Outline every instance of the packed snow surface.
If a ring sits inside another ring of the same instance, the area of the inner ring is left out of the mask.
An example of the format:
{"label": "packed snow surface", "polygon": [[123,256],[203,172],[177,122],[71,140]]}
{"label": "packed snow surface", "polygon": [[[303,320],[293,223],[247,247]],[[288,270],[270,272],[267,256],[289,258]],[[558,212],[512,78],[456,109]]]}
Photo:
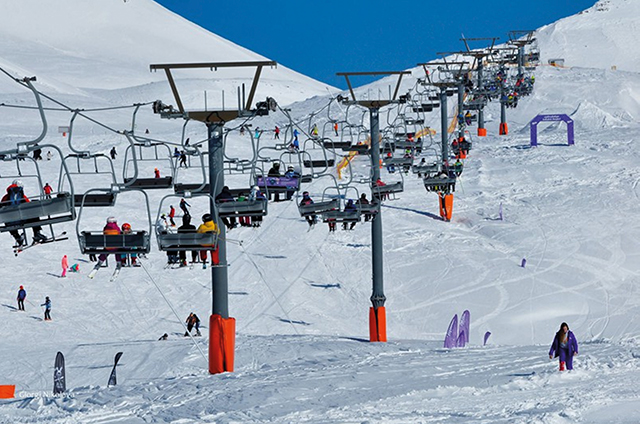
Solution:
{"label": "packed snow surface", "polygon": [[[34,247],[14,257],[9,234],[0,237],[3,268],[0,307],[0,384],[16,384],[16,399],[0,400],[0,423],[54,422],[59,423],[329,423],[640,423],[640,348],[639,343],[640,226],[636,218],[640,197],[639,108],[640,74],[584,64],[570,69],[538,68],[534,93],[508,112],[510,136],[497,136],[499,109],[492,103],[487,110],[489,137],[476,139],[456,189],[453,219],[448,223],[439,220],[436,194],[426,192],[417,176],[381,173],[387,183],[403,178],[405,191],[381,207],[384,233],[384,277],[389,343],[368,343],[368,318],[371,290],[371,231],[368,223],[359,223],[354,230],[330,233],[322,222],[309,231],[294,202],[271,203],[262,228],[236,228],[228,233],[229,310],[238,322],[234,372],[211,376],[207,368],[208,318],[211,308],[211,271],[198,266],[167,270],[165,254],[154,247],[140,268],[124,268],[113,282],[113,261],[92,280],[86,277],[93,264],[79,252],[75,222],[54,225],[56,235],[65,230],[71,239]],[[70,34],[34,39],[3,14],[0,42],[9,47],[12,38],[35,43],[0,59],[0,65],[17,77],[38,75],[37,88],[74,108],[94,108],[155,100],[167,83],[128,74],[127,84],[96,83],[95,76],[54,66],[51,72],[28,56],[45,52],[55,59],[67,55],[44,46],[44,39],[54,46]],[[132,171],[125,154],[129,142],[109,129],[131,130],[132,108],[86,113],[106,126],[77,117],[71,142],[74,149],[106,154],[116,146],[116,179]],[[114,208],[83,208],[78,230],[100,231],[108,215],[146,230],[158,215],[180,200],[169,191],[149,190],[149,211],[140,193],[120,193]],[[146,104],[137,115],[135,133],[176,143],[187,137],[194,143],[207,137],[204,125],[180,122],[160,120]],[[0,149],[9,149],[40,134],[37,112],[3,106],[0,110]],[[547,355],[553,337],[561,322],[567,322],[581,344],[573,372],[559,372]],[[529,121],[538,113],[568,113],[576,122],[576,145],[567,147],[565,124],[539,124],[538,148],[529,148]],[[309,117],[328,102],[328,97],[290,97],[292,115],[301,126],[328,122],[327,114]],[[463,349],[443,349],[444,334],[453,315],[471,311],[470,344]],[[22,87],[0,74],[0,104],[33,106],[33,97]],[[85,167],[73,180],[76,193],[112,184],[104,168]],[[125,6],[159,14],[157,20],[191,26],[148,0],[109,3],[104,13],[115,13]],[[227,151],[231,158],[251,156],[250,132],[239,135],[239,122],[228,123]],[[71,153],[66,140],[56,129],[69,124],[69,112],[47,111],[49,130],[44,141]],[[59,350],[66,356],[68,397],[51,396],[54,358]],[[140,164],[141,176],[152,176],[155,166],[167,175],[170,155],[161,151]],[[203,338],[184,338],[182,323],[192,310],[201,317]],[[287,125],[288,118],[281,111],[251,121],[252,129]],[[58,183],[60,160],[39,162],[43,182]],[[38,189],[33,167],[29,161],[19,163],[27,196]],[[355,157],[350,172],[356,179],[369,176],[368,157]],[[9,184],[18,170],[13,161],[0,162],[0,184]],[[318,179],[302,187],[319,201],[330,179]],[[117,387],[106,387],[114,355],[121,350]],[[189,199],[196,224],[208,207],[207,199]],[[248,173],[225,176],[229,187],[250,187]],[[110,63],[115,56],[109,45],[98,46],[94,58]],[[26,312],[17,311],[15,297],[20,284],[27,289]],[[41,321],[45,295],[53,299],[52,322]],[[81,270],[60,278],[62,255]],[[176,174],[179,182],[198,178],[196,164]],[[199,77],[183,80],[195,101],[202,81]],[[322,94],[313,81],[300,80],[301,93]],[[274,145],[273,132],[263,132],[260,146]],[[440,130],[437,108],[425,123]],[[610,1],[610,13],[633,2]],[[385,80],[360,90],[386,90]],[[277,161],[282,151],[270,150],[262,153]],[[439,132],[424,154],[438,147]],[[282,79],[270,87],[283,93]],[[14,13],[20,13],[17,3],[6,2]],[[53,6],[42,5],[45,11],[57,17]],[[370,193],[365,184],[354,184],[362,192]],[[64,7],[84,7],[67,0]],[[586,19],[597,11],[571,18]],[[492,333],[486,346],[482,336]]]}

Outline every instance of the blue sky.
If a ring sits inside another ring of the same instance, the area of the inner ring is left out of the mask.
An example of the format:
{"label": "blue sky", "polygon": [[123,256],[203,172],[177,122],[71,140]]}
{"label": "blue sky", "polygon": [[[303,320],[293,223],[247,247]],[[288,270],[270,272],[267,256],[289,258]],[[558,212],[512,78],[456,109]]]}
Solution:
{"label": "blue sky", "polygon": [[[336,77],[336,72],[375,71],[390,71],[407,69],[418,63],[436,58],[436,52],[462,50],[461,33],[468,37],[500,37],[500,41],[506,41],[510,30],[532,30],[590,7],[596,0],[471,1],[387,0],[352,1],[264,0],[260,1],[180,0],[155,0],[160,4],[191,21],[227,39],[313,78],[340,88],[346,88],[343,77]],[[353,83],[360,85],[370,81],[359,79]]]}

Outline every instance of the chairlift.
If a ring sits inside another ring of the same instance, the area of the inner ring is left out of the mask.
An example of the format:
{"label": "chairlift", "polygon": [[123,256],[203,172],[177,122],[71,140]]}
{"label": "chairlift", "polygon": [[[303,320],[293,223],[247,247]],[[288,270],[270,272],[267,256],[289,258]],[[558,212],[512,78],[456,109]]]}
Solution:
{"label": "chairlift", "polygon": [[[148,225],[146,229],[130,232],[132,233],[110,234],[104,234],[102,230],[80,230],[81,220],[82,214],[86,205],[82,201],[78,214],[78,219],[76,223],[76,232],[81,253],[86,254],[120,254],[149,253],[150,249],[151,218],[150,214],[149,201],[147,194],[142,189],[131,189],[127,188],[126,193],[135,192],[142,193],[145,200],[144,204],[146,208]],[[119,193],[118,202],[125,191],[120,189],[122,188],[114,184],[110,189],[96,188],[88,190],[83,199],[84,200],[94,192]]]}
{"label": "chairlift", "polygon": [[[144,143],[137,142],[133,142],[128,134],[125,134],[130,141],[130,143],[125,152],[125,164],[123,173],[125,186],[129,188],[146,189],[167,189],[172,187],[175,173],[175,167],[173,161],[173,156],[170,148],[166,143],[144,141]],[[151,177],[139,177],[139,163],[148,161],[156,162],[161,161],[168,161],[170,173],[166,176],[160,178],[158,168],[154,168],[158,175]],[[128,166],[132,162],[134,169],[134,177],[127,177]],[[166,149],[167,155],[159,155],[159,149]],[[151,149],[151,155],[148,154]],[[138,151],[136,155],[136,148]]]}
{"label": "chairlift", "polygon": [[[74,166],[66,165],[72,180],[74,175],[84,175],[87,179],[89,175],[93,181],[97,175],[105,175],[109,177],[109,184],[117,184],[115,171],[112,160],[106,155],[100,153],[98,154],[71,154],[66,156],[63,160],[65,162],[72,162]],[[116,192],[93,192],[95,193],[74,194],[74,203],[76,208],[79,208],[82,203],[87,207],[100,207],[113,206],[116,199]],[[82,169],[82,163],[88,163],[92,165],[92,169],[87,171]],[[107,167],[98,165],[100,161],[108,163]],[[63,176],[61,172],[60,179],[60,184],[63,184]],[[78,188],[78,182],[75,183],[76,192]]]}
{"label": "chairlift", "polygon": [[[204,233],[190,232],[176,232],[162,231],[157,224],[155,230],[156,240],[160,251],[170,252],[191,251],[207,250],[216,249],[218,238],[218,234],[213,232]],[[160,202],[156,219],[156,223],[159,221],[164,209],[163,208],[167,199],[182,197],[175,194],[170,194],[163,197]],[[211,195],[204,193],[194,193],[194,197],[208,197],[211,201]]]}

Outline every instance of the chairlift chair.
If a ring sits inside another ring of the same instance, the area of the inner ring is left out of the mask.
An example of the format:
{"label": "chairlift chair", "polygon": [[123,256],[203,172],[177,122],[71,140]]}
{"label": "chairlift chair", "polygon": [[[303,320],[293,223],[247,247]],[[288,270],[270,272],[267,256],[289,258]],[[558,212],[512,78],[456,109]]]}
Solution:
{"label": "chairlift chair", "polygon": [[[218,234],[213,232],[206,233],[188,232],[190,233],[170,232],[163,232],[156,225],[155,230],[156,240],[160,251],[171,252],[190,251],[209,250],[217,247]],[[163,197],[160,202],[156,219],[156,223],[160,219],[166,200],[170,198],[180,198],[181,196],[174,194],[170,194]],[[194,197],[207,197],[211,199],[209,193],[194,193]]]}
{"label": "chairlift chair", "polygon": [[[138,189],[167,189],[172,187],[175,173],[175,168],[171,148],[165,143],[150,142],[138,143],[131,142],[125,152],[125,164],[123,172],[125,186]],[[139,177],[138,163],[147,161],[154,161],[152,162],[165,161],[169,163],[170,175],[158,178],[150,177]],[[127,172],[129,163],[133,163],[135,177],[127,177]],[[153,156],[145,158],[142,152],[146,149],[153,148]],[[167,152],[167,156],[160,157],[158,154],[158,147],[166,148]],[[138,147],[140,158],[135,151]]]}

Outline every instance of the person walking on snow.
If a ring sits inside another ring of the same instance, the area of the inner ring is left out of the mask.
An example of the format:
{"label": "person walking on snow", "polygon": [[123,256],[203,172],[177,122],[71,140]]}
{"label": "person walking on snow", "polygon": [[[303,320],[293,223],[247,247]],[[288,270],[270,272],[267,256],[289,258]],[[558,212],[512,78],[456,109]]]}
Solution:
{"label": "person walking on snow", "polygon": [[173,218],[175,217],[175,209],[172,204],[171,206],[170,204],[170,209],[169,214],[168,214],[171,226],[174,227],[176,226],[175,222]]}
{"label": "person walking on snow", "polygon": [[51,301],[49,297],[47,296],[46,295],[45,302],[39,306],[43,306],[45,307],[44,316],[44,321],[51,320],[50,312],[51,310]]}
{"label": "person walking on snow", "polygon": [[61,277],[63,278],[66,277],[66,274],[69,267],[67,255],[64,255],[61,262],[62,269],[62,273]]}
{"label": "person walking on snow", "polygon": [[22,285],[21,285],[18,292],[17,298],[18,306],[18,310],[24,311],[24,301],[26,298],[26,291]]}
{"label": "person walking on snow", "polygon": [[567,370],[572,370],[573,366],[572,362],[574,356],[578,354],[578,343],[573,333],[569,329],[568,324],[563,322],[560,327],[559,331],[556,333],[549,352],[549,358],[559,357],[559,371],[565,371],[565,364]]}
{"label": "person walking on snow", "polygon": [[116,159],[117,151],[116,153],[116,148],[114,145],[110,151],[110,155],[112,160],[114,160]]}
{"label": "person walking on snow", "polygon": [[185,337],[189,335],[194,327],[195,326],[197,336],[201,336],[201,334],[199,328],[200,320],[197,316],[197,315],[192,312],[191,312],[186,321],[187,327],[187,331],[184,335]]}

